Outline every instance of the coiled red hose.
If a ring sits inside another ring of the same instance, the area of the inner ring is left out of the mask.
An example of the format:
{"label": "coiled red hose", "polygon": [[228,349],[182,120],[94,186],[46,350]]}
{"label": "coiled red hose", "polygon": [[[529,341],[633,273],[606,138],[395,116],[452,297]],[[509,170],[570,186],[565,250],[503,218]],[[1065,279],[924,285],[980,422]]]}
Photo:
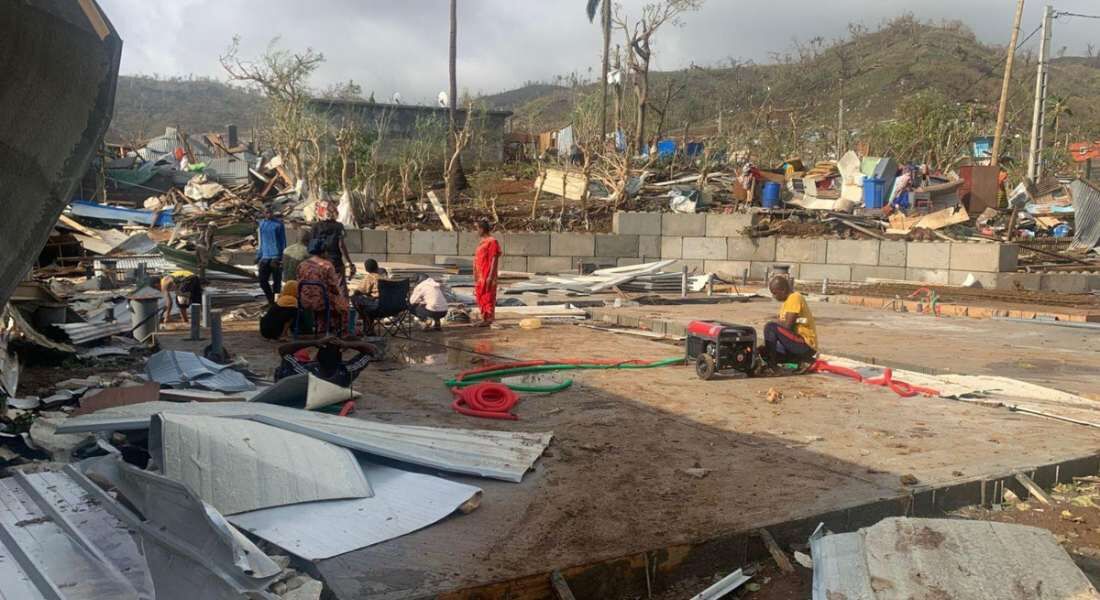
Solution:
{"label": "coiled red hose", "polygon": [[519,396],[506,385],[493,382],[482,382],[467,387],[451,389],[455,396],[452,407],[455,411],[465,415],[486,418],[508,420],[518,420],[517,416],[510,411],[519,402]]}

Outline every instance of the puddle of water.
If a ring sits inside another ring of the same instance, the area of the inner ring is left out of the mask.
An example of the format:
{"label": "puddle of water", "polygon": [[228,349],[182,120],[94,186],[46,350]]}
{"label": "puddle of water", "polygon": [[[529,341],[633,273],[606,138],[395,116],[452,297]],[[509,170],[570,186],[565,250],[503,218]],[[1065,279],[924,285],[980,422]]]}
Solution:
{"label": "puddle of water", "polygon": [[429,366],[435,366],[456,371],[465,370],[489,362],[486,358],[470,352],[417,341],[397,338],[392,338],[388,341],[385,353],[387,361],[408,365]]}

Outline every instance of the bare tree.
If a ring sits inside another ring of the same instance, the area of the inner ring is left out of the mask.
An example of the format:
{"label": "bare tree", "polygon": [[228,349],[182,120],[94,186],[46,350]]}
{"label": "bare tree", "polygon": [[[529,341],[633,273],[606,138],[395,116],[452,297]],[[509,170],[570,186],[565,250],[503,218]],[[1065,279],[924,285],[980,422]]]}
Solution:
{"label": "bare tree", "polygon": [[307,48],[305,52],[295,53],[277,48],[278,38],[274,39],[263,56],[258,61],[244,60],[239,55],[240,36],[235,36],[230,46],[220,58],[221,65],[231,80],[244,83],[262,91],[268,99],[268,136],[273,146],[288,159],[293,175],[300,178],[306,177],[305,156],[305,143],[312,137],[317,138],[317,116],[309,110],[311,91],[309,84],[310,76],[324,60],[323,55]]}
{"label": "bare tree", "polygon": [[616,26],[624,33],[627,43],[627,64],[631,71],[637,109],[635,116],[635,146],[640,149],[644,147],[646,136],[645,128],[649,98],[649,73],[652,57],[652,43],[654,35],[663,24],[670,23],[676,25],[680,23],[679,18],[684,12],[696,10],[704,0],[662,0],[644,5],[640,18],[632,23],[617,10],[614,19]]}

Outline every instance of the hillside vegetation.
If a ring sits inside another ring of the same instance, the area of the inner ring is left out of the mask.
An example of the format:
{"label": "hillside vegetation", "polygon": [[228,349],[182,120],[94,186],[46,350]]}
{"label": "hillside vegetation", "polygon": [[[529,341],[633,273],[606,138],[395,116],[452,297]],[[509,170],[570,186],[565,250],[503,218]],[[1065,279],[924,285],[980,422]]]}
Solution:
{"label": "hillside vegetation", "polygon": [[[982,43],[961,23],[928,24],[905,15],[873,31],[853,26],[847,39],[829,43],[819,38],[799,45],[761,65],[748,62],[651,74],[651,106],[663,112],[669,91],[673,97],[663,120],[655,113],[650,119],[651,135],[682,132],[686,122],[695,131],[716,132],[720,110],[724,135],[753,140],[770,135],[775,146],[796,145],[795,140],[836,140],[839,101],[845,100],[845,127],[856,139],[882,122],[898,117],[898,107],[915,94],[937,94],[967,115],[973,130],[991,134],[1003,71],[1004,49]],[[262,96],[211,79],[120,77],[111,141],[137,141],[162,133],[165,127],[178,125],[189,131],[220,131],[233,122],[246,138],[252,127],[262,129]],[[1051,95],[1063,98],[1059,138],[1088,139],[1100,138],[1100,58],[1067,57],[1054,60],[1050,81]],[[539,131],[562,127],[570,122],[578,100],[599,92],[595,83],[568,86],[537,83],[480,99],[489,107],[513,110],[515,130]],[[1019,52],[1008,112],[1010,151],[1019,152],[1029,135],[1036,59],[1031,51]],[[632,93],[625,90],[628,105]]]}

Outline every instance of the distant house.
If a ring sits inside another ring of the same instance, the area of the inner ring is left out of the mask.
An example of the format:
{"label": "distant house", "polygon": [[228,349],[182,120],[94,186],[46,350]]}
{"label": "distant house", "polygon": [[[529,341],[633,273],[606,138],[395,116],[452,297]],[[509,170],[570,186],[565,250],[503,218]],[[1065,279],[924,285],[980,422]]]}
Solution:
{"label": "distant house", "polygon": [[[448,109],[444,107],[378,103],[364,100],[315,99],[311,102],[314,108],[340,124],[351,118],[368,132],[376,132],[380,123],[384,123],[382,151],[383,160],[398,160],[409,142],[429,140],[439,143],[440,153],[445,142],[448,122]],[[478,138],[463,154],[464,163],[479,160],[490,163],[499,163],[504,160],[506,135],[509,131],[511,112],[497,110],[475,111],[473,116]],[[464,128],[467,117],[467,110],[459,109],[456,117],[458,128]]]}

